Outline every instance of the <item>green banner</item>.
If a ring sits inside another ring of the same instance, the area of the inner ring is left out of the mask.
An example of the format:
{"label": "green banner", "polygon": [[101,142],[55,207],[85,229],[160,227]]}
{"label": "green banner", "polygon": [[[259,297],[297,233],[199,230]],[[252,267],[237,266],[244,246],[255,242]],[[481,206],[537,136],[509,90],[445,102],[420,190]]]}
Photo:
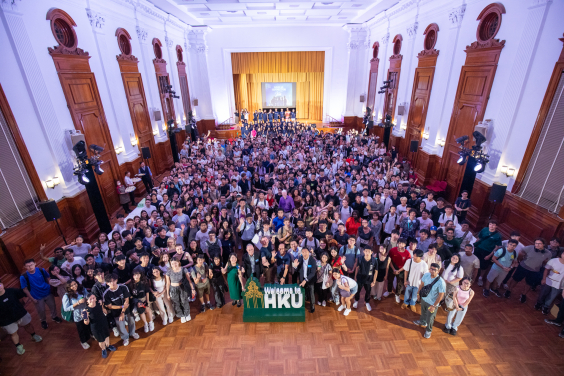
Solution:
{"label": "green banner", "polygon": [[246,281],[244,296],[244,307],[243,322],[305,322],[305,290],[297,284],[288,285],[266,284],[263,289],[258,279],[251,277]]}

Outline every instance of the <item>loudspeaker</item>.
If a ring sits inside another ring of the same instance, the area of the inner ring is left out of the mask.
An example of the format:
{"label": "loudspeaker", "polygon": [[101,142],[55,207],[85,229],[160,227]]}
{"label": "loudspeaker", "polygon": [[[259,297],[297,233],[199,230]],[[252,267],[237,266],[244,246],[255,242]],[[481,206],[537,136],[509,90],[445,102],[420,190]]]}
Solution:
{"label": "loudspeaker", "polygon": [[149,159],[151,158],[151,154],[150,149],[149,147],[142,147],[141,150],[143,159]]}
{"label": "loudspeaker", "polygon": [[71,133],[71,140],[72,146],[76,145],[78,142],[82,141],[86,142],[85,141],[84,133],[83,135],[80,131],[76,131],[73,133]]}
{"label": "loudspeaker", "polygon": [[364,95],[360,95],[360,102],[364,102],[365,100],[365,96]]}
{"label": "loudspeaker", "polygon": [[159,110],[154,110],[153,113],[155,122],[156,121],[160,121],[162,119],[161,115],[161,111]]}
{"label": "loudspeaker", "polygon": [[42,211],[45,218],[48,222],[61,218],[61,214],[59,209],[55,200],[51,199],[43,202],[39,202],[39,205]]}
{"label": "loudspeaker", "polygon": [[411,140],[410,145],[410,152],[416,152],[418,151],[419,143],[417,140]]}
{"label": "loudspeaker", "polygon": [[491,202],[502,203],[507,189],[507,185],[495,182],[492,186],[490,193],[489,200]]}

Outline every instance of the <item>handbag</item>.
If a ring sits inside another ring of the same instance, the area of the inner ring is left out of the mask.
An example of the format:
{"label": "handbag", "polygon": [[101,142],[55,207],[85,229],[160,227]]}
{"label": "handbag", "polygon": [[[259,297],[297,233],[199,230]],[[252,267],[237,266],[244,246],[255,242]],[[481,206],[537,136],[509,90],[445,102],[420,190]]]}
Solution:
{"label": "handbag", "polygon": [[427,297],[431,291],[434,285],[440,278],[440,276],[437,276],[433,281],[433,282],[427,285],[426,285],[421,289],[420,294],[421,297]]}

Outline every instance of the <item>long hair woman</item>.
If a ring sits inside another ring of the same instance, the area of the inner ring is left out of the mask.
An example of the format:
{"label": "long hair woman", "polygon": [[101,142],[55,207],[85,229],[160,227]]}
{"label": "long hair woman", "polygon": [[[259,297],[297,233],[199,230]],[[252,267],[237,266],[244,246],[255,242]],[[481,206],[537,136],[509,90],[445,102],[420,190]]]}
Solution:
{"label": "long hair woman", "polygon": [[84,349],[87,349],[91,346],[87,343],[91,336],[90,327],[86,324],[85,324],[81,313],[86,309],[86,297],[87,293],[84,289],[80,288],[80,284],[74,280],[70,280],[66,286],[66,292],[62,299],[62,307],[63,311],[71,313],[69,320],[75,322],[81,344]]}
{"label": "long hair woman", "polygon": [[167,295],[166,288],[166,280],[162,270],[159,268],[154,268],[152,272],[153,276],[152,281],[152,288],[151,290],[156,299],[156,303],[158,307],[158,311],[163,321],[163,326],[173,322],[175,312],[171,302]]}

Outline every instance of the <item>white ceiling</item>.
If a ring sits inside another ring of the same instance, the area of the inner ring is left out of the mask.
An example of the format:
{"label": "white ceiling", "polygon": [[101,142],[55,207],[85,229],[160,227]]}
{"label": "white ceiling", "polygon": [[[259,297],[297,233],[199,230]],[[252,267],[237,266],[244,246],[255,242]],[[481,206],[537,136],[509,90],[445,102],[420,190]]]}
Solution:
{"label": "white ceiling", "polygon": [[[258,24],[265,25],[296,24],[312,24],[317,25],[322,24],[343,25],[349,23],[365,22],[378,14],[396,4],[400,0],[344,0],[334,1],[328,0],[321,2],[308,0],[174,0],[168,0],[176,5],[179,10],[184,11],[189,18],[196,19],[199,23],[212,26],[229,26],[236,25],[253,26]],[[156,5],[162,9],[163,0],[149,0]]]}

